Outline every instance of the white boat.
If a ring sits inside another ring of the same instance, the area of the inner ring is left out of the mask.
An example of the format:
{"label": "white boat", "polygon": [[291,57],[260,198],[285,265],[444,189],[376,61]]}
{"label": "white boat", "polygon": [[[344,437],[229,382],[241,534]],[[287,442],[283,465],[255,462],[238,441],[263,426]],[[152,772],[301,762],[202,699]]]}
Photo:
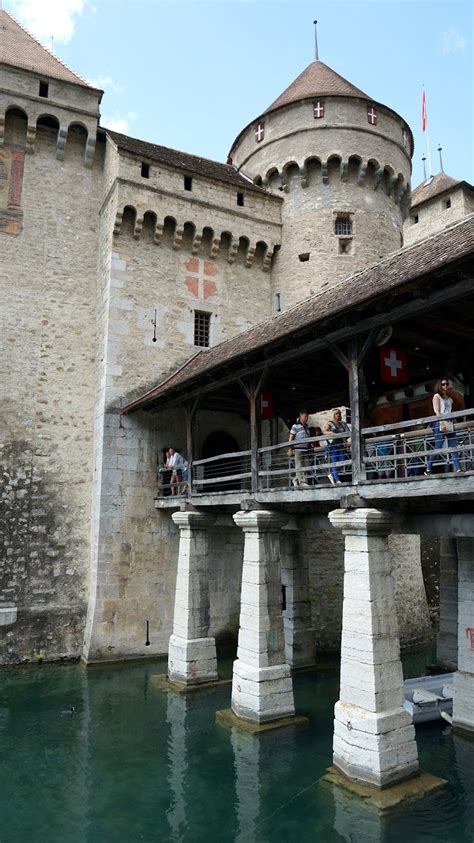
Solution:
{"label": "white boat", "polygon": [[414,725],[425,722],[433,721],[441,718],[450,722],[452,714],[453,702],[453,673],[438,675],[428,676],[406,680],[404,684],[405,698],[404,708],[411,714]]}

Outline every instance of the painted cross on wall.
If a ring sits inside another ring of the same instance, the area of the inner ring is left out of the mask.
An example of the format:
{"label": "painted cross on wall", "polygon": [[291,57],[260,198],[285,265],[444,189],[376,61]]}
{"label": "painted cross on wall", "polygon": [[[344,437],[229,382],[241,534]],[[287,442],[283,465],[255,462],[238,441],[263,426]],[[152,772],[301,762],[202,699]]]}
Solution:
{"label": "painted cross on wall", "polygon": [[188,290],[195,298],[206,300],[212,297],[217,291],[217,284],[216,282],[217,270],[212,261],[202,259],[195,257],[191,257],[186,260],[185,265],[186,272],[185,283]]}

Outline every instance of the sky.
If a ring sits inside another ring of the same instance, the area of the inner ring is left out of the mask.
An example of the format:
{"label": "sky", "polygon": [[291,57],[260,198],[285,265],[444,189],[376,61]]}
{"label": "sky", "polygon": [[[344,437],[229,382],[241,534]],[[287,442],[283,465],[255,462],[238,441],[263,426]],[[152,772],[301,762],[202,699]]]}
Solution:
{"label": "sky", "polygon": [[473,2],[406,0],[318,0],[302,2],[283,0],[110,0],[4,0],[4,7],[83,78],[104,89],[101,124],[136,137],[224,162],[233,140],[245,125],[260,115],[314,58],[314,18],[318,20],[319,58],[375,100],[389,106],[406,119],[414,132],[413,187],[423,180],[422,154],[426,153],[426,137],[421,130],[421,100],[423,84],[426,90],[428,129],[434,173],[440,171],[438,148],[441,143],[444,169],[451,176],[474,183],[473,94]]}

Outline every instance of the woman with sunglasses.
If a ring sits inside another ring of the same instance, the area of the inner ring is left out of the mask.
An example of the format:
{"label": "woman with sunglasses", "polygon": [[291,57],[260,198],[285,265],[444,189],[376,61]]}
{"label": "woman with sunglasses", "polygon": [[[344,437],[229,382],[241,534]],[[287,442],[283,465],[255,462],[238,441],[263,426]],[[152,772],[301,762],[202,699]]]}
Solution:
{"label": "woman with sunglasses", "polygon": [[[443,448],[445,438],[449,448],[455,448],[458,444],[457,438],[454,429],[453,421],[441,419],[433,423],[435,450],[430,456],[428,460],[425,476],[431,476],[432,466],[435,460],[439,458],[440,454],[436,453]],[[433,398],[433,409],[436,416],[441,416],[452,412],[453,401],[452,392],[448,378],[442,378],[436,383]],[[456,474],[462,471],[458,452],[452,451],[450,455]]]}

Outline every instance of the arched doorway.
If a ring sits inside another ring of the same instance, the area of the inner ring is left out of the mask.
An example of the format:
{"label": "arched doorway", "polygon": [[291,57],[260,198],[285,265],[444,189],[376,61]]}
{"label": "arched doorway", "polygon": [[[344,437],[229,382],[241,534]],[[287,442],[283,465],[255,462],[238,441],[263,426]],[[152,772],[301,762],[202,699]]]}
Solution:
{"label": "arched doorway", "polygon": [[[225,431],[213,431],[204,441],[202,447],[202,459],[206,459],[224,454],[237,452],[241,450],[239,445],[233,436]],[[216,460],[209,464],[203,466],[205,479],[222,476],[228,474],[238,474],[241,470],[241,460],[235,458],[230,461],[224,460]],[[229,487],[227,483],[219,483],[206,485],[206,491],[212,492],[219,491],[226,491]]]}

